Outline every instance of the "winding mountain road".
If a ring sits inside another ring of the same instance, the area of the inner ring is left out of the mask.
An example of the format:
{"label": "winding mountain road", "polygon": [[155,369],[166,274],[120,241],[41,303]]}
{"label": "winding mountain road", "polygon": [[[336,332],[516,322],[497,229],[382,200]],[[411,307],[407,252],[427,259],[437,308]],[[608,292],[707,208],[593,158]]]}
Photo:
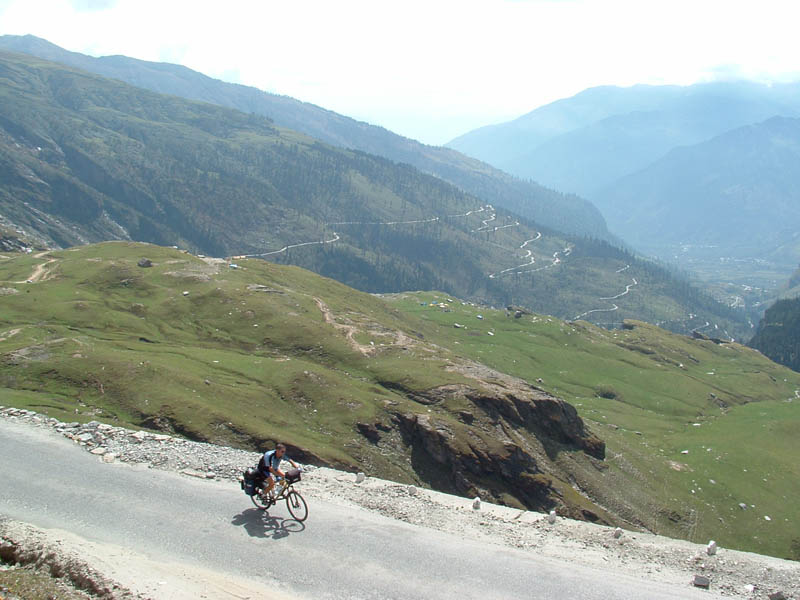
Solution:
{"label": "winding mountain road", "polygon": [[59,435],[19,424],[0,421],[0,514],[83,541],[87,548],[101,548],[102,560],[109,569],[135,569],[138,563],[137,582],[155,600],[193,597],[179,592],[186,586],[203,589],[196,597],[216,598],[435,599],[580,598],[584,600],[702,598],[717,597],[690,589],[661,584],[580,566],[578,554],[569,564],[544,559],[531,552],[511,550],[391,520],[357,508],[334,505],[309,496],[310,517],[303,525],[289,519],[282,505],[266,514],[252,507],[248,498],[232,483],[191,479],[167,472],[118,464],[107,465]]}
{"label": "winding mountain road", "polygon": [[241,255],[250,258],[264,257],[289,251],[289,249],[306,246],[315,245],[322,245],[337,242],[341,237],[335,232],[333,232],[333,239],[316,241],[287,245],[278,250],[262,253]]}
{"label": "winding mountain road", "polygon": [[[500,275],[503,275],[535,264],[535,258],[531,249],[527,249],[525,255],[521,258],[529,260],[528,262],[512,267],[503,270],[489,275],[489,278],[492,279]],[[536,236],[523,242],[519,248],[524,250],[529,243],[539,240],[542,236],[541,232],[537,232]]]}
{"label": "winding mountain road", "polygon": [[[579,320],[591,314],[597,313],[614,312],[620,309],[616,303],[612,303],[612,306],[608,308],[600,308],[589,310],[576,316],[573,320]],[[632,278],[632,283],[627,285],[624,291],[614,296],[597,298],[599,300],[608,301],[615,300],[628,295],[633,288],[639,284],[636,278]],[[627,269],[627,266],[615,272],[619,273]]]}

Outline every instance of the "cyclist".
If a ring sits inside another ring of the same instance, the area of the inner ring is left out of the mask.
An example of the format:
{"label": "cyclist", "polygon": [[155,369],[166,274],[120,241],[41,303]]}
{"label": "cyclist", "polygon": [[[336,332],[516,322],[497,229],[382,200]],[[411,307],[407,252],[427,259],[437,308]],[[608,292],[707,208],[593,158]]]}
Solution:
{"label": "cyclist", "polygon": [[274,450],[268,451],[264,453],[259,462],[258,469],[260,474],[264,479],[263,495],[268,496],[273,489],[277,480],[285,477],[285,473],[279,469],[282,460],[287,460],[296,470],[300,467],[290,458],[286,454],[286,446],[282,443],[278,443]]}

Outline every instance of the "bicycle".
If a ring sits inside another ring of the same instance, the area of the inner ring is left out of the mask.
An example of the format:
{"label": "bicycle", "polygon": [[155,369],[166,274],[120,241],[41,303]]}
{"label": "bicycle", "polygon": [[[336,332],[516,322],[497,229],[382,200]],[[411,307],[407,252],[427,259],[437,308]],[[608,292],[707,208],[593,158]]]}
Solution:
{"label": "bicycle", "polygon": [[280,486],[280,489],[276,492],[274,487],[272,492],[268,497],[260,486],[264,482],[259,482],[251,496],[252,503],[260,509],[266,510],[275,505],[279,501],[285,499],[288,511],[295,520],[299,522],[305,521],[308,516],[308,510],[307,503],[299,492],[292,487],[300,480],[300,472],[295,469],[286,473],[286,477],[275,483],[276,487]]}

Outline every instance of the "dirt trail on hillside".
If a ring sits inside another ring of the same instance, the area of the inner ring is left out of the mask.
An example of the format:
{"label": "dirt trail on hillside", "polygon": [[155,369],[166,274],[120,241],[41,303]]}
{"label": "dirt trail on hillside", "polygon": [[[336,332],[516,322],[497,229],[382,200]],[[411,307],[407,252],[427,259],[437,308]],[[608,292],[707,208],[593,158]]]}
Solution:
{"label": "dirt trail on hillside", "polygon": [[418,342],[403,332],[398,330],[389,332],[393,339],[389,344],[383,343],[376,345],[372,343],[368,344],[362,344],[355,339],[355,334],[363,332],[368,332],[377,337],[385,337],[386,332],[369,332],[368,327],[360,328],[356,325],[341,323],[337,321],[333,313],[324,301],[314,296],[314,301],[321,312],[326,323],[331,325],[336,329],[344,333],[347,340],[351,347],[365,356],[371,356],[388,346],[396,346],[407,348],[418,343]]}
{"label": "dirt trail on hillside", "polygon": [[315,296],[314,301],[321,312],[326,323],[331,325],[336,329],[343,332],[349,344],[356,350],[366,356],[374,354],[376,350],[375,346],[362,344],[357,341],[354,336],[360,330],[353,325],[338,323],[335,318],[332,312],[325,302]]}
{"label": "dirt trail on hillside", "polygon": [[[18,284],[25,283],[34,283],[48,279],[51,274],[51,272],[46,268],[53,263],[58,261],[58,259],[50,257],[47,261],[36,266],[31,275],[25,280],[13,282]],[[40,258],[47,254],[50,251],[43,251],[34,255],[35,258]]]}

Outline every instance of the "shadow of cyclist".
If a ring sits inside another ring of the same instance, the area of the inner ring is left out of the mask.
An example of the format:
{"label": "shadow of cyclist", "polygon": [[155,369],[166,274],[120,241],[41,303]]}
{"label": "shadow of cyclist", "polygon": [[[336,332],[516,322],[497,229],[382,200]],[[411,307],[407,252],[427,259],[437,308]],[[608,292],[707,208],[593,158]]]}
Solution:
{"label": "shadow of cyclist", "polygon": [[238,526],[243,526],[247,533],[252,537],[279,539],[285,538],[292,533],[298,533],[304,531],[306,525],[293,519],[285,519],[269,515],[266,511],[255,508],[251,508],[243,511],[233,517],[231,524]]}

